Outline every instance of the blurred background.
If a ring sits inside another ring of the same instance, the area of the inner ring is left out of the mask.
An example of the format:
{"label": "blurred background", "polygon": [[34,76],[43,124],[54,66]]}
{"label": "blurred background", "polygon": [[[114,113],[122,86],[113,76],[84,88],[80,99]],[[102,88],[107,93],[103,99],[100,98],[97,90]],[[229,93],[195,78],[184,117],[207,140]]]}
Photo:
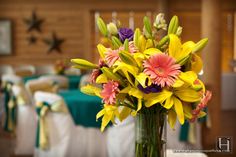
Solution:
{"label": "blurred background", "polygon": [[[71,58],[84,58],[94,62],[98,61],[98,54],[96,48],[98,41],[106,45],[106,41],[100,35],[95,23],[97,16],[102,17],[106,23],[111,22],[119,22],[125,27],[134,28],[138,27],[143,29],[143,16],[149,16],[153,22],[157,13],[161,12],[165,14],[165,18],[168,22],[173,15],[177,15],[183,30],[181,38],[182,42],[190,40],[196,42],[205,37],[209,37],[209,42],[207,46],[201,54],[205,63],[201,76],[209,89],[213,91],[213,98],[209,105],[209,110],[210,124],[203,123],[198,136],[200,143],[196,148],[206,149],[215,149],[218,137],[230,137],[234,142],[236,138],[236,63],[236,0],[98,0],[7,0],[0,0],[0,75],[9,74],[15,74],[26,82],[29,77],[53,73],[60,73],[56,67],[67,66]],[[33,153],[15,153],[15,142],[17,135],[0,130],[0,156],[33,156]],[[72,69],[67,69],[68,79],[75,81],[77,88],[84,72],[79,72]],[[216,153],[209,153],[208,156],[228,156],[235,157],[235,153],[228,154]],[[179,148],[179,135],[171,136],[176,139],[176,145],[170,145],[171,149]],[[236,144],[232,144],[233,152],[236,152]],[[192,147],[186,139],[187,146]],[[3,92],[0,96],[4,97]],[[33,139],[36,137],[27,137]]]}

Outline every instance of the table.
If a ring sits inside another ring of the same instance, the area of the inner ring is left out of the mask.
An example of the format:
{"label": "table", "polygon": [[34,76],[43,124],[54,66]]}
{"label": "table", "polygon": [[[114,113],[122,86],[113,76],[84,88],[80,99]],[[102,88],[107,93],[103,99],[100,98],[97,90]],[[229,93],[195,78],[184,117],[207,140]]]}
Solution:
{"label": "table", "polygon": [[96,121],[96,115],[102,108],[102,102],[100,98],[95,96],[90,96],[83,93],[79,90],[70,90],[66,91],[61,91],[60,90],[59,95],[62,96],[67,105],[67,106],[75,124],[77,125],[81,125],[87,127],[93,127],[100,128],[101,124],[101,120]]}
{"label": "table", "polygon": [[[68,78],[69,88],[71,90],[78,89],[79,84],[82,76],[74,75],[61,75],[66,77]],[[33,76],[29,76],[23,77],[23,82],[25,83],[30,80],[37,79],[42,76],[44,75],[31,75]]]}

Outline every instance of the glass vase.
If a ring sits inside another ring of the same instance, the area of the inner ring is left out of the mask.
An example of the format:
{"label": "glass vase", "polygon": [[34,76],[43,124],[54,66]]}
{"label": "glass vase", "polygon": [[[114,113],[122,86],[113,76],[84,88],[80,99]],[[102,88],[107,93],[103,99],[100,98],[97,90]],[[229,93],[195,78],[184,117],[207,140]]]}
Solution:
{"label": "glass vase", "polygon": [[165,157],[166,147],[166,120],[165,122],[166,113],[165,109],[159,105],[155,105],[155,106],[148,108],[144,108],[137,114],[135,124],[135,156],[138,157]]}

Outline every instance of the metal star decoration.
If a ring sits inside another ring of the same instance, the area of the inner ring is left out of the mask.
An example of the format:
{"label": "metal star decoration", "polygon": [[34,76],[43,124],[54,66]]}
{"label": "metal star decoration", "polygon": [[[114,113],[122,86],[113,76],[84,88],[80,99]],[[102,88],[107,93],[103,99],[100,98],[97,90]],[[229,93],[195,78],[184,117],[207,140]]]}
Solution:
{"label": "metal star decoration", "polygon": [[37,42],[37,38],[33,35],[30,35],[27,39],[29,45],[34,44]]}
{"label": "metal star decoration", "polygon": [[43,19],[39,19],[37,16],[35,11],[33,11],[31,17],[28,19],[24,19],[24,21],[27,26],[27,32],[30,32],[34,30],[40,32],[41,32],[41,26],[44,20]]}
{"label": "metal star decoration", "polygon": [[62,52],[60,47],[61,45],[64,41],[64,39],[62,39],[58,38],[56,34],[53,32],[52,35],[53,36],[49,39],[45,39],[43,40],[45,44],[46,43],[49,47],[47,53],[50,53],[54,51],[55,49],[55,51],[60,53]]}

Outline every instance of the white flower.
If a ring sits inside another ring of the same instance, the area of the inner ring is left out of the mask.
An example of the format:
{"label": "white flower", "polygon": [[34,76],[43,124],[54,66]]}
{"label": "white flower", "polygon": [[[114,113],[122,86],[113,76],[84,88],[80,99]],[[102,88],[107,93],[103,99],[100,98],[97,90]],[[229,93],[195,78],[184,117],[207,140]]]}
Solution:
{"label": "white flower", "polygon": [[154,27],[155,27],[159,30],[160,29],[167,30],[167,26],[166,22],[164,18],[164,14],[163,13],[159,13],[156,17],[154,24],[153,23]]}

